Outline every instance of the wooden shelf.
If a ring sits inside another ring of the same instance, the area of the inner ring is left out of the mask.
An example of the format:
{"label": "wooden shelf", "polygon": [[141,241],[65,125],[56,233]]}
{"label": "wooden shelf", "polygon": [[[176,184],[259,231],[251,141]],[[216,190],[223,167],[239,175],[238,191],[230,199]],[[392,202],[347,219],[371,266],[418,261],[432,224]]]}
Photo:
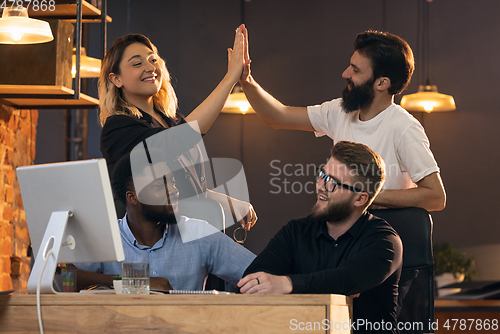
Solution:
{"label": "wooden shelf", "polygon": [[0,85],[0,103],[12,106],[19,109],[67,109],[71,108],[92,109],[97,108],[98,104],[98,100],[90,96],[80,93],[80,99],[77,100],[73,99],[74,92],[73,90],[63,86],[24,85]]}
{"label": "wooden shelf", "polygon": [[[76,108],[87,109],[93,109],[98,107],[98,100],[90,96],[80,93],[78,99],[74,99],[74,90],[63,86],[43,85],[18,85],[0,84],[0,103],[12,106],[19,109],[72,109]],[[76,22],[77,12],[76,0],[55,0],[55,10],[50,11],[47,1],[47,7],[43,12],[40,7],[38,11],[33,10],[33,3],[29,8],[28,13],[31,18],[52,19],[59,19],[71,22]],[[100,22],[104,24],[112,21],[111,17],[107,16],[105,22],[101,22],[101,10],[87,2],[82,0],[82,23]]]}
{"label": "wooden shelf", "polygon": [[[28,14],[30,18],[50,18],[61,19],[66,20],[72,22],[76,22],[76,17],[77,7],[75,1],[67,0],[56,0],[55,10],[51,11],[47,10],[42,12],[41,10],[37,11],[34,11],[32,6],[29,7]],[[84,23],[101,22],[101,11],[97,8],[86,1],[82,1],[82,22]],[[112,22],[112,18],[106,15],[106,22]]]}

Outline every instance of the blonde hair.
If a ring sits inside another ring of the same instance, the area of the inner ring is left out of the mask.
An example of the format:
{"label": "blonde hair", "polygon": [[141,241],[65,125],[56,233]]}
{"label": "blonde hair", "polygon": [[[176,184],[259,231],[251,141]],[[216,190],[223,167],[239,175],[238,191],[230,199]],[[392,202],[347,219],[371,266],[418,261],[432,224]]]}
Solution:
{"label": "blonde hair", "polygon": [[135,43],[139,43],[143,44],[152,50],[158,57],[161,70],[162,83],[158,93],[153,96],[153,102],[156,110],[171,118],[176,118],[177,103],[178,101],[174,90],[171,83],[171,79],[164,60],[159,57],[157,49],[146,36],[139,34],[128,34],[116,40],[106,54],[102,63],[98,86],[100,123],[103,126],[107,118],[113,115],[127,115],[138,118],[142,115],[137,107],[127,102],[122,96],[121,89],[116,87],[111,81],[109,77],[110,73],[120,74],[120,70],[119,66],[126,48],[130,45]]}

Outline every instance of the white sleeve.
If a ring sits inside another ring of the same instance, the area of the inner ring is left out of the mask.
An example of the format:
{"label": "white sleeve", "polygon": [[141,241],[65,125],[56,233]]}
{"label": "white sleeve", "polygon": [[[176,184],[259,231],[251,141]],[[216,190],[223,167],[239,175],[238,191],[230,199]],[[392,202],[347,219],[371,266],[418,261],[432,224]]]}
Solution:
{"label": "white sleeve", "polygon": [[336,109],[341,109],[340,105],[341,99],[337,99],[325,102],[320,105],[308,106],[307,108],[310,121],[315,131],[315,136],[320,137],[326,135],[333,139],[335,130],[334,128],[338,121],[336,120],[338,113]]}
{"label": "white sleeve", "polygon": [[397,146],[397,151],[398,157],[405,167],[408,174],[413,182],[416,183],[425,177],[435,172],[439,172],[440,170],[434,157],[430,149],[430,144],[423,128],[418,124],[412,124],[404,133],[399,144]]}

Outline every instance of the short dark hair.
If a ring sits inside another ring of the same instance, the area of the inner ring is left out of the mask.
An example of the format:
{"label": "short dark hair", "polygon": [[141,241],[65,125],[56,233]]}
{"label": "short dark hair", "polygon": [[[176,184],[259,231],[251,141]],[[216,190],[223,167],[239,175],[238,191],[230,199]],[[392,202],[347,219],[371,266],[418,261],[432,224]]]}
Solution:
{"label": "short dark hair", "polygon": [[368,192],[369,198],[366,207],[368,207],[379,192],[385,180],[385,167],[382,158],[375,152],[365,145],[348,141],[339,141],[331,148],[331,157],[337,160],[349,168],[354,181],[352,186],[364,192]]}
{"label": "short dark hair", "polygon": [[165,162],[169,168],[172,168],[167,161],[168,160],[165,154],[162,150],[155,148],[148,148],[146,142],[141,142],[131,151],[118,160],[113,170],[111,178],[111,184],[115,197],[125,205],[126,205],[126,195],[127,191],[135,191],[134,182],[132,171],[132,159],[134,164],[134,170],[142,172],[146,167],[150,167],[153,163],[153,161],[158,162]]}
{"label": "short dark hair", "polygon": [[111,184],[113,192],[115,197],[119,200],[126,206],[126,195],[127,191],[133,190],[133,183],[131,167],[130,158],[130,152],[118,160],[113,170],[111,178]]}
{"label": "short dark hair", "polygon": [[391,85],[388,90],[391,95],[400,94],[408,85],[414,71],[414,58],[413,53],[408,43],[400,37],[390,33],[377,31],[373,30],[369,30],[362,33],[358,34],[354,43],[354,49],[365,56],[369,58],[372,64],[373,72],[373,79],[377,79],[381,77],[388,77],[391,81]]}

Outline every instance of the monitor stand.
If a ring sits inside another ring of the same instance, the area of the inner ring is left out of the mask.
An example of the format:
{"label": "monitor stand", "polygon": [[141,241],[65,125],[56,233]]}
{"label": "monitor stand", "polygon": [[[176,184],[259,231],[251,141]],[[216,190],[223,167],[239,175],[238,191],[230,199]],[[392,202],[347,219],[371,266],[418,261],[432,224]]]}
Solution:
{"label": "monitor stand", "polygon": [[[64,244],[62,239],[65,233],[69,217],[73,216],[72,211],[53,211],[50,218],[33,266],[27,285],[29,293],[36,293],[38,281],[40,280],[40,275],[42,272],[40,293],[45,294],[57,294],[53,287],[53,281],[58,262],[58,258],[61,247],[67,245],[72,249],[74,249],[75,245],[74,239],[70,234]],[[47,260],[47,254],[51,249],[52,251]]]}

